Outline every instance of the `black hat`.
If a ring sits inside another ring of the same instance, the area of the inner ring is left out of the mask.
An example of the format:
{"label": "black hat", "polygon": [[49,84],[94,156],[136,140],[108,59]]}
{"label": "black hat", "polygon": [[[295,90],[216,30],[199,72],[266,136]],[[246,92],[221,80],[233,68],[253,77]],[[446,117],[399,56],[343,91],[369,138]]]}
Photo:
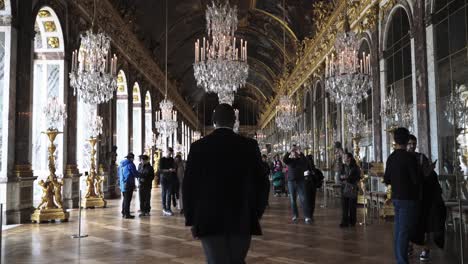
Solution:
{"label": "black hat", "polygon": [[145,160],[149,160],[149,156],[144,154],[139,156],[141,159],[147,161]]}
{"label": "black hat", "polygon": [[129,152],[125,158],[130,159],[134,159],[135,155],[131,152]]}

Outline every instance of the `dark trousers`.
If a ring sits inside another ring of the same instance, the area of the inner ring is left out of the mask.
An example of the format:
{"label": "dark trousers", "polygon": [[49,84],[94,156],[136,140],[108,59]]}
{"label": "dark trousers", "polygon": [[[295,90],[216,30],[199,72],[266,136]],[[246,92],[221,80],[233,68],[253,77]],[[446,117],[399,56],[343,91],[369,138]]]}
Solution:
{"label": "dark trousers", "polygon": [[140,211],[143,213],[149,213],[151,209],[150,202],[151,192],[152,186],[151,182],[147,183],[140,183],[139,190],[140,207]]}
{"label": "dark trousers", "polygon": [[411,200],[399,200],[393,199],[393,203],[395,212],[394,225],[394,253],[398,264],[408,264],[408,250],[410,235],[414,230],[417,217],[418,207],[418,202]]}
{"label": "dark trousers", "polygon": [[251,235],[217,235],[215,236],[210,236],[202,237],[201,240],[202,244],[208,264],[245,264],[245,259],[249,250],[251,241]]}
{"label": "dark trousers", "polygon": [[303,208],[304,217],[306,218],[310,218],[310,211],[308,201],[305,197],[305,183],[304,179],[299,181],[288,181],[288,187],[290,195],[290,201],[292,210],[295,217],[298,217],[298,208],[296,200],[298,195],[302,206]]}
{"label": "dark trousers", "polygon": [[352,198],[342,197],[342,219],[341,223],[347,225],[355,225],[356,223],[356,218],[357,202],[357,198]]}
{"label": "dark trousers", "polygon": [[310,212],[310,216],[313,217],[315,209],[316,193],[316,186],[315,182],[310,180],[306,180],[305,183],[306,200],[308,201],[308,204]]}
{"label": "dark trousers", "polygon": [[130,206],[132,198],[133,192],[134,191],[132,187],[131,189],[126,190],[126,192],[122,192],[123,199],[122,200],[122,212],[121,212],[123,216],[127,216],[130,215]]}
{"label": "dark trousers", "polygon": [[163,210],[171,210],[171,195],[173,191],[173,182],[171,178],[170,180],[170,176],[162,176],[161,179],[161,184],[162,192],[161,190],[162,198],[162,204]]}

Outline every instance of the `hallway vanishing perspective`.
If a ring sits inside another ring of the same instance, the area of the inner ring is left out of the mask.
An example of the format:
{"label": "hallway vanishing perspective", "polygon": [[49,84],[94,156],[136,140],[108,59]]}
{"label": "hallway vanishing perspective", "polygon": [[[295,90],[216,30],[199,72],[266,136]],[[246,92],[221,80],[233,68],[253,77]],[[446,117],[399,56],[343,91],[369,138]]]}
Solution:
{"label": "hallway vanishing perspective", "polygon": [[[155,191],[152,196],[152,216],[127,220],[120,217],[120,200],[110,200],[109,208],[83,211],[83,233],[90,236],[79,240],[70,237],[77,232],[77,210],[72,211],[70,222],[58,224],[34,225],[21,225],[5,230],[4,245],[6,250],[3,263],[28,264],[52,263],[89,264],[120,263],[144,263],[167,264],[171,263],[200,264],[205,263],[201,243],[192,239],[189,228],[184,227],[183,217],[178,214],[172,217],[161,216],[160,191]],[[306,225],[301,221],[295,224],[291,222],[287,197],[271,197],[269,206],[262,221],[264,236],[255,237],[246,262],[252,264],[385,264],[393,263],[392,234],[392,224],[376,218],[370,219],[373,223],[365,227],[359,225],[350,229],[340,229],[338,225],[341,217],[338,201],[330,200],[327,208],[319,208],[323,200],[318,200],[314,224]],[[456,254],[455,250],[434,251],[430,264],[443,264],[456,263]],[[358,209],[358,219],[362,221],[362,210]],[[420,261],[414,256],[415,264]],[[134,208],[139,208],[136,202]],[[136,213],[132,206],[132,212]]]}

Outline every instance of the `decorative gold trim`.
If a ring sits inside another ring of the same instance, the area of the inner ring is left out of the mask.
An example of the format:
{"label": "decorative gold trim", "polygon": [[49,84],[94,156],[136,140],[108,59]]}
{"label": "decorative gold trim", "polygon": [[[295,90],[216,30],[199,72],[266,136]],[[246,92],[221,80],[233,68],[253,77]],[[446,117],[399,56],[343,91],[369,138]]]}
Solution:
{"label": "decorative gold trim", "polygon": [[52,48],[56,49],[60,47],[60,42],[58,37],[47,37],[47,42],[48,48]]}
{"label": "decorative gold trim", "polygon": [[44,21],[43,24],[45,31],[46,32],[56,32],[57,30],[57,29],[56,25],[54,21]]}
{"label": "decorative gold trim", "polygon": [[38,17],[43,18],[51,17],[52,16],[50,12],[47,10],[41,9],[38,13]]}

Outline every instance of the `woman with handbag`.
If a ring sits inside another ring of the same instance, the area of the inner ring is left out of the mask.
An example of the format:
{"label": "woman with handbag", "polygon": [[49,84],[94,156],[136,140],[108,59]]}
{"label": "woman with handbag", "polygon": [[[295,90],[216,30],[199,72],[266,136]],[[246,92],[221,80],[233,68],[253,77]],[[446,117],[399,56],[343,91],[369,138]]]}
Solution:
{"label": "woman with handbag", "polygon": [[356,161],[351,153],[346,153],[344,156],[344,161],[346,166],[345,170],[345,174],[340,177],[342,185],[342,220],[340,226],[341,227],[355,226],[356,222],[357,199],[358,193],[358,185],[360,178],[361,173]]}

